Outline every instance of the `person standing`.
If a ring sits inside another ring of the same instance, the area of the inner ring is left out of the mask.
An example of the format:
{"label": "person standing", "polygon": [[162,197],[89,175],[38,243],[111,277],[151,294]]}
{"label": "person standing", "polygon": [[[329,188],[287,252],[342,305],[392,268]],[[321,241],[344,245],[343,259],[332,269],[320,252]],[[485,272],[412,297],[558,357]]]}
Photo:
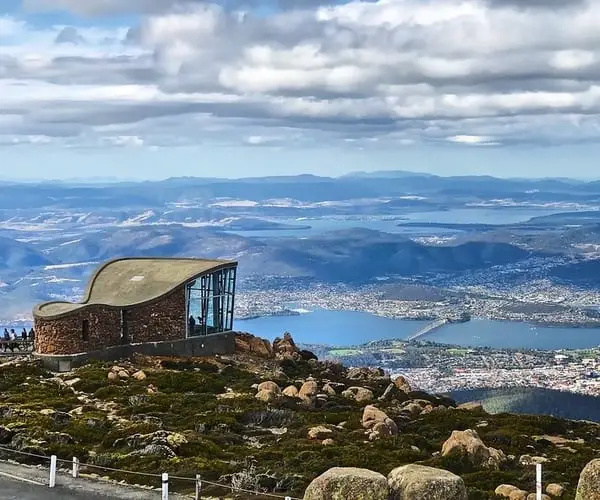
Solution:
{"label": "person standing", "polygon": [[7,328],[5,328],[4,331],[2,339],[3,352],[6,352],[9,346],[10,340],[10,336],[9,332]]}

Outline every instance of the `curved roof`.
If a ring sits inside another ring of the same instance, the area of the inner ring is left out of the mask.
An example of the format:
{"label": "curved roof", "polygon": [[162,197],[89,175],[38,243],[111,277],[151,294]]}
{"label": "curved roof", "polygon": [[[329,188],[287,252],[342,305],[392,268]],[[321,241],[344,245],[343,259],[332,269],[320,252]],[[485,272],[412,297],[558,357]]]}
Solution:
{"label": "curved roof", "polygon": [[102,305],[119,308],[138,305],[153,301],[163,296],[189,281],[220,269],[234,267],[238,264],[234,261],[185,258],[124,258],[110,261],[101,266],[93,275],[88,285],[84,298],[81,303],[58,302],[49,302],[37,305],[33,312],[34,316],[47,319],[60,317],[92,305]]}

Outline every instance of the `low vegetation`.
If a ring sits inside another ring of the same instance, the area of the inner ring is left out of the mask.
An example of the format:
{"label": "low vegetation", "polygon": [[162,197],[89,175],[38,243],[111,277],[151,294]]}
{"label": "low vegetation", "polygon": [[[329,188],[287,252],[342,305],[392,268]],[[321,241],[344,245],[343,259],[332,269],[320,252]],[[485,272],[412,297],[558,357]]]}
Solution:
{"label": "low vegetation", "polygon": [[[455,409],[452,401],[413,391],[385,401],[377,401],[391,382],[382,376],[350,380],[348,370],[340,365],[309,360],[268,360],[237,356],[187,360],[140,358],[114,365],[97,362],[58,376],[31,361],[0,365],[0,446],[43,455],[55,454],[66,459],[74,456],[91,465],[151,473],[168,471],[171,475],[193,477],[198,473],[207,480],[269,492],[279,492],[301,497],[309,482],[332,466],[360,467],[387,474],[395,467],[416,462],[449,470],[463,477],[471,499],[493,499],[496,486],[506,483],[534,492],[535,466],[522,465],[522,456],[537,456],[545,459],[545,481],[568,485],[563,499],[573,499],[579,473],[600,450],[600,426],[592,423],[567,421],[545,416],[489,415],[478,409]],[[509,458],[498,471],[480,470],[463,458],[440,455],[441,446],[454,430],[475,429],[486,445],[502,450]],[[358,402],[341,395],[341,389],[315,399],[280,396],[266,402],[256,399],[256,385],[269,379],[282,388],[294,385],[298,388],[311,376],[321,388],[326,380],[337,388],[358,386],[371,390],[375,400]],[[365,404],[373,404],[387,413],[398,424],[398,434],[369,441],[361,421]],[[404,408],[410,400],[430,401],[437,410],[407,418]],[[87,471],[137,483],[145,482],[143,478],[91,468]],[[308,439],[309,429],[321,425],[328,429],[330,440]],[[232,494],[226,490],[214,488],[206,494]],[[36,462],[34,457],[19,456],[18,460]],[[191,485],[175,482],[174,486],[182,490]],[[1,451],[4,457],[16,458],[11,452]]]}

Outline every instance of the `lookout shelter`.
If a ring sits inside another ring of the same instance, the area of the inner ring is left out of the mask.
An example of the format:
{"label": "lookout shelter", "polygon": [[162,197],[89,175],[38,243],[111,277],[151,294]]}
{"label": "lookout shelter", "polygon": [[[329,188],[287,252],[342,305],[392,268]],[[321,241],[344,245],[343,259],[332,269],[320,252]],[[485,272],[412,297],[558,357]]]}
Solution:
{"label": "lookout shelter", "polygon": [[40,304],[34,307],[35,353],[42,355],[70,355],[123,346],[212,337],[216,334],[232,331],[237,263],[233,261],[190,258],[122,258],[107,262],[98,268],[91,278],[81,303],[53,301]]}

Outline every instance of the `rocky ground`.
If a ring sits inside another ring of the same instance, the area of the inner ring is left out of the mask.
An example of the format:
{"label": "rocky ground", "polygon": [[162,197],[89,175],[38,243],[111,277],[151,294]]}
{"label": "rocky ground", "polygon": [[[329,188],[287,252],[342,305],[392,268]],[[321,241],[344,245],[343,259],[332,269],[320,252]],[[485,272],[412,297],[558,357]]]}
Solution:
{"label": "rocky ground", "polygon": [[[418,500],[418,478],[429,477],[447,484],[452,496],[436,497],[442,499],[524,498],[535,489],[535,463],[544,462],[544,485],[552,483],[551,496],[574,500],[580,472],[600,452],[600,426],[592,423],[567,421],[545,416],[487,415],[477,403],[457,408],[452,400],[412,390],[403,378],[393,381],[380,370],[365,368],[349,369],[337,363],[317,361],[311,353],[298,350],[290,337],[271,343],[242,333],[236,338],[237,352],[232,356],[186,359],[138,357],[115,364],[93,363],[68,373],[53,374],[25,357],[0,364],[0,446],[42,455],[54,454],[69,460],[75,455],[84,463],[112,468],[193,477],[200,473],[204,479],[239,488],[290,494],[312,500],[329,498],[322,492],[349,472],[345,468],[320,476],[332,467],[369,469],[375,475],[368,478],[400,499]],[[131,482],[131,476],[91,468],[87,471]],[[231,497],[231,490],[214,487],[204,493]],[[184,491],[191,484],[172,481],[173,488]],[[15,458],[10,452],[0,451],[0,457]],[[308,485],[320,475],[316,485]],[[37,459],[21,457],[31,463]]]}

